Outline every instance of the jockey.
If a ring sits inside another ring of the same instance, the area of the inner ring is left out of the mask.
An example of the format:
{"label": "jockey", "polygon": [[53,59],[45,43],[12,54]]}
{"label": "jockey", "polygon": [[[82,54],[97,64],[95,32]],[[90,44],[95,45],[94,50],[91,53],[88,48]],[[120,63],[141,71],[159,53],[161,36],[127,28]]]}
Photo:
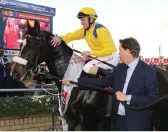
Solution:
{"label": "jockey", "polygon": [[[67,43],[71,41],[76,40],[85,39],[87,43],[91,49],[91,51],[83,51],[82,54],[84,57],[93,56],[98,57],[96,58],[103,61],[107,61],[109,63],[114,65],[115,66],[117,65],[119,61],[119,57],[117,53],[116,47],[113,40],[111,35],[108,29],[104,26],[97,22],[95,22],[98,17],[96,12],[94,9],[87,7],[83,7],[79,12],[77,16],[78,19],[80,19],[82,27],[82,28],[79,29],[73,32],[67,33],[66,35],[62,36],[59,37],[59,36],[52,37],[51,44],[55,47],[61,43],[61,40],[65,41]],[[83,68],[84,71],[89,74],[97,74],[99,70],[104,69],[112,69],[111,67],[98,61],[94,59],[92,59],[92,60],[85,64]]]}

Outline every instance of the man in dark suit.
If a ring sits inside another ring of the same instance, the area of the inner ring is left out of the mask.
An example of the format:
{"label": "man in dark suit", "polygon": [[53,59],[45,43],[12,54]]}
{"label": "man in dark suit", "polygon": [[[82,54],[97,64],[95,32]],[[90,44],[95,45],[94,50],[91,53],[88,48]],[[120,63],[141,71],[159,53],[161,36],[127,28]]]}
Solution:
{"label": "man in dark suit", "polygon": [[[158,85],[154,68],[139,59],[140,47],[140,46],[137,40],[133,38],[125,38],[127,39],[120,40],[120,44],[119,49],[120,58],[123,63],[118,64],[116,68],[113,73],[104,78],[100,79],[86,78],[80,78],[76,81],[81,84],[89,84],[101,87],[105,87],[110,86],[116,91],[115,96],[113,96],[112,111],[112,120],[115,122],[116,126],[116,130],[125,131],[146,131],[144,130],[150,131],[152,127],[151,124],[150,113],[150,109],[147,109],[139,111],[135,111],[127,109],[119,102],[122,101],[126,101],[128,105],[129,104],[133,106],[146,106],[146,105],[151,103],[158,99]],[[63,80],[62,81],[63,84],[70,85],[70,81],[73,79],[68,78]]]}
{"label": "man in dark suit", "polygon": [[[8,89],[17,88],[27,88],[23,82],[15,80],[10,76],[10,73],[11,69],[10,64],[7,58],[4,57],[4,48],[0,46],[0,88],[6,89],[10,88]],[[0,97],[11,96],[24,96],[24,92],[0,92]]]}
{"label": "man in dark suit", "polygon": [[6,61],[3,56],[4,56],[4,49],[1,45],[0,48],[0,88],[3,88],[4,86],[5,80],[7,75],[6,71],[5,62]]}

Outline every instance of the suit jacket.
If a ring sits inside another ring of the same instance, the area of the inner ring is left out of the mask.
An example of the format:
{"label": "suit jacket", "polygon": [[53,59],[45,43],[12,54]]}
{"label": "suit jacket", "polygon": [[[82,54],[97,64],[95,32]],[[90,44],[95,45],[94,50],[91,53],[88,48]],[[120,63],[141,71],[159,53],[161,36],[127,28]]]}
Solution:
{"label": "suit jacket", "polygon": [[[6,64],[4,68],[4,64],[3,66],[0,62],[0,88],[4,88],[5,81],[8,76],[9,76],[10,72],[10,64]],[[8,61],[7,58],[3,57],[4,63]],[[6,71],[6,77],[4,77],[4,71]]]}
{"label": "suit jacket", "polygon": [[[151,103],[156,100],[158,99],[158,85],[155,71],[153,67],[140,60],[139,61],[132,75],[128,85],[126,94],[128,95],[132,95],[130,105],[135,106],[144,106]],[[116,68],[113,73],[102,79],[90,78],[82,78],[77,81],[81,84],[87,84],[104,87],[111,86],[116,91],[123,91],[123,86],[124,84],[120,82],[123,78],[124,65],[125,64],[121,63]],[[136,131],[151,130],[150,109],[146,109],[141,111],[134,111],[127,109],[125,109],[127,127],[130,132],[132,130]],[[113,120],[115,121],[115,117],[118,111],[119,103],[119,102],[114,95],[113,97],[113,101],[112,106],[113,106],[112,115]]]}
{"label": "suit jacket", "polygon": [[3,88],[4,82],[4,67],[1,63],[0,65],[0,88]]}
{"label": "suit jacket", "polygon": [[10,76],[10,72],[11,72],[11,67],[10,67],[10,63],[9,63],[7,58],[3,57],[4,63],[8,62],[7,64],[5,64],[6,76],[8,77],[8,76]]}

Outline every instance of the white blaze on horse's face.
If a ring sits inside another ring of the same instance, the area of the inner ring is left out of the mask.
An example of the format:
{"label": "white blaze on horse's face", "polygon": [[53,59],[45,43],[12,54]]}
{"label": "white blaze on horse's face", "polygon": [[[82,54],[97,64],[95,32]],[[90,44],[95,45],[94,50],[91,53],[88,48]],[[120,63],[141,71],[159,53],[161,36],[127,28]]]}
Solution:
{"label": "white blaze on horse's face", "polygon": [[23,41],[23,47],[26,46],[27,42],[27,40],[25,38]]}
{"label": "white blaze on horse's face", "polygon": [[13,62],[24,65],[27,65],[28,60],[27,62],[27,60],[17,56],[14,56],[12,60],[13,60]]}
{"label": "white blaze on horse's face", "polygon": [[26,45],[27,43],[27,40],[25,38],[22,43],[23,44],[21,48],[21,52]]}

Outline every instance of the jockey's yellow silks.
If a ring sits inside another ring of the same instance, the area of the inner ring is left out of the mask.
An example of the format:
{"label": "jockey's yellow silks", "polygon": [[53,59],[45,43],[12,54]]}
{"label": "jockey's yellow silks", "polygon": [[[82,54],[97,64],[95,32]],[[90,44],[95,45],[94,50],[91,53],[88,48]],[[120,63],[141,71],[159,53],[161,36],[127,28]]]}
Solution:
{"label": "jockey's yellow silks", "polygon": [[97,38],[95,38],[95,36],[93,34],[94,29],[96,24],[98,24],[99,23],[95,23],[93,27],[86,31],[86,34],[83,33],[85,32],[83,27],[73,32],[68,33],[64,36],[61,36],[62,39],[67,43],[71,41],[76,40],[85,39],[87,43],[91,49],[92,51],[91,50],[91,55],[92,55],[96,56],[101,57],[113,54],[115,52],[117,52],[117,50],[112,38],[112,35],[111,37],[110,33],[107,28],[103,27],[99,28],[96,30],[97,34]]}

